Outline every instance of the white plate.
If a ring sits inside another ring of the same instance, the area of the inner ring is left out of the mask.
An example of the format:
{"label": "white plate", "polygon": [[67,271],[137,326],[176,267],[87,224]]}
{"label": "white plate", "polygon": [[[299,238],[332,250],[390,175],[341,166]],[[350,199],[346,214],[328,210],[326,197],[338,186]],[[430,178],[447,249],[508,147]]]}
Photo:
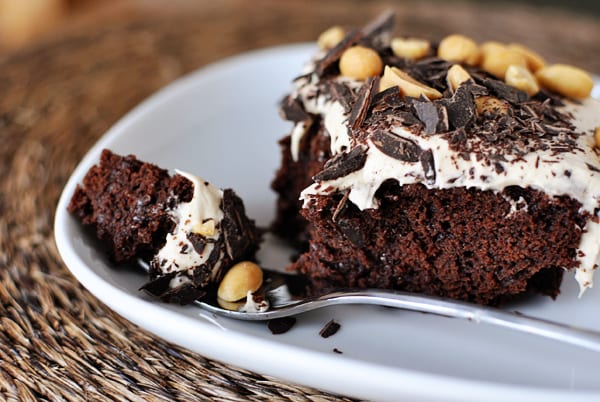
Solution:
{"label": "white plate", "polygon": [[[119,153],[134,153],[141,159],[172,169],[177,168],[201,175],[218,186],[235,188],[245,201],[248,213],[262,225],[268,225],[274,214],[275,197],[268,187],[279,161],[278,140],[291,126],[278,118],[277,104],[313,49],[309,45],[294,45],[252,52],[216,63],[170,85],[133,110],[109,131],[87,154],[68,181],[57,208],[55,230],[57,244],[65,263],[80,282],[108,306],[138,325],[168,340],[211,358],[268,375],[342,394],[377,400],[505,401],[510,400],[561,401],[600,400],[600,355],[550,341],[470,322],[375,307],[341,306],[299,316],[296,326],[284,335],[272,335],[264,323],[238,322],[210,315],[196,307],[168,305],[152,300],[137,289],[144,281],[144,275],[112,267],[66,210],[69,198],[89,167],[97,162],[101,149],[107,147]],[[518,311],[600,331],[600,289],[588,291],[581,300],[577,298],[577,286],[571,275],[566,275],[561,296],[555,301],[540,296],[516,306]],[[287,249],[270,240],[259,256],[271,266],[285,264]],[[332,318],[341,323],[341,331],[325,340],[317,332]],[[333,353],[335,347],[344,353]]]}

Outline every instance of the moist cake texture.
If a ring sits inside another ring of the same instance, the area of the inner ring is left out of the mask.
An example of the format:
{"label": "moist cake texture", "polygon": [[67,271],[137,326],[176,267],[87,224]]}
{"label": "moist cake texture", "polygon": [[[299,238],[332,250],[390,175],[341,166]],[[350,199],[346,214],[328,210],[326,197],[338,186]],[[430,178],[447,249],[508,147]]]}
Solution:
{"label": "moist cake texture", "polygon": [[[345,29],[345,35],[315,55],[294,83],[293,91],[281,102],[282,116],[294,124],[290,134],[281,140],[282,164],[272,185],[279,195],[278,214],[273,229],[285,237],[305,245],[304,251],[291,268],[310,276],[316,292],[346,287],[403,289],[493,305],[530,290],[557,296],[564,270],[573,270],[582,292],[592,286],[599,259],[600,227],[598,216],[600,193],[600,153],[594,136],[600,123],[600,103],[589,97],[592,83],[588,75],[573,66],[547,65],[538,55],[520,45],[504,45],[496,42],[479,45],[461,35],[452,35],[435,44],[423,40],[392,38],[393,16],[385,15],[362,29]],[[346,61],[356,53],[360,69]]]}
{"label": "moist cake texture", "polygon": [[187,304],[213,290],[229,267],[241,260],[252,259],[260,241],[260,235],[253,221],[246,216],[244,206],[240,198],[230,189],[222,190],[199,178],[187,173],[179,172],[171,177],[167,170],[139,160],[134,155],[122,156],[103,150],[99,163],[91,168],[72,196],[68,209],[84,225],[90,227],[104,244],[110,257],[115,263],[120,264],[142,260],[149,264],[150,280],[142,287],[166,301]]}

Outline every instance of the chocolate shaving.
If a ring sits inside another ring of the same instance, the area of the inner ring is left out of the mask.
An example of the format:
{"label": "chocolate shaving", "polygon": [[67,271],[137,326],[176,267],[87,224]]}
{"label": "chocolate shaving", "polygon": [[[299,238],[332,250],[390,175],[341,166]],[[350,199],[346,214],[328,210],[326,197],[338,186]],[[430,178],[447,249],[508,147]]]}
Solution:
{"label": "chocolate shaving", "polygon": [[351,30],[336,46],[329,50],[325,56],[320,60],[316,64],[315,69],[315,73],[321,78],[331,66],[338,61],[345,50],[354,45],[361,39],[363,35],[360,31],[356,30]]}
{"label": "chocolate shaving", "polygon": [[190,284],[185,284],[175,288],[170,288],[170,282],[176,275],[175,271],[172,273],[160,276],[144,284],[139,290],[144,290],[159,298],[165,302],[183,305],[189,304],[205,296],[207,292]]}
{"label": "chocolate shaving", "polygon": [[518,89],[514,87],[508,85],[503,82],[496,79],[484,78],[480,83],[487,88],[491,93],[500,98],[505,100],[514,105],[517,105],[528,100],[529,100],[529,96],[525,92]]}
{"label": "chocolate shaving", "polygon": [[286,333],[295,325],[296,321],[296,317],[282,317],[274,319],[268,321],[267,325],[272,334],[276,335]]}
{"label": "chocolate shaving", "polygon": [[372,134],[371,141],[380,151],[387,155],[400,161],[413,162],[418,162],[423,150],[415,143],[408,139],[400,137],[390,132],[379,130]]}
{"label": "chocolate shaving", "polygon": [[586,166],[587,166],[589,170],[600,173],[600,169],[586,162]]}
{"label": "chocolate shaving", "polygon": [[362,168],[365,163],[367,158],[366,149],[361,146],[357,146],[347,153],[341,153],[328,160],[323,169],[312,178],[317,182],[330,180],[345,176]]}
{"label": "chocolate shaving", "polygon": [[333,351],[334,353],[339,354],[343,354],[343,352],[337,348],[334,348]]}
{"label": "chocolate shaving", "polygon": [[361,31],[363,37],[362,40],[374,47],[383,47],[385,41],[382,35],[391,33],[394,27],[395,14],[392,10],[387,10],[378,16],[364,27]]}
{"label": "chocolate shaving", "polygon": [[304,108],[298,99],[287,96],[282,100],[280,109],[282,118],[288,121],[291,121],[295,123],[308,120],[310,119],[310,115],[304,110]]}
{"label": "chocolate shaving", "polygon": [[476,116],[476,107],[474,99],[473,92],[480,93],[481,87],[477,85],[465,83],[465,84],[459,86],[451,99],[444,99],[439,102],[445,105],[447,110],[450,128],[457,129],[466,127],[473,121]]}
{"label": "chocolate shaving", "polygon": [[336,221],[338,216],[341,212],[346,204],[347,201],[349,197],[350,191],[351,190],[347,190],[344,194],[344,195],[336,207],[333,214],[332,215],[332,219],[334,222]]}
{"label": "chocolate shaving", "polygon": [[428,100],[421,100],[413,99],[412,104],[418,118],[424,125],[424,132],[427,134],[433,134],[443,132],[447,132],[449,127],[448,124],[448,112],[442,104],[432,102]]}
{"label": "chocolate shaving", "polygon": [[369,77],[365,83],[361,88],[359,92],[357,101],[353,105],[349,119],[349,123],[352,130],[356,130],[361,126],[365,119],[374,96],[377,92],[379,81],[379,77]]}
{"label": "chocolate shaving", "polygon": [[198,254],[202,254],[203,251],[208,242],[206,237],[199,234],[193,233],[188,233],[186,237],[190,242],[192,245],[194,249]]}
{"label": "chocolate shaving", "polygon": [[351,111],[352,106],[355,102],[356,97],[350,88],[345,84],[334,81],[329,81],[326,85],[333,98],[339,102],[347,113]]}
{"label": "chocolate shaving", "polygon": [[254,226],[246,216],[244,204],[232,189],[224,189],[221,208],[223,210],[222,231],[227,253],[231,260],[239,260],[250,254],[256,250],[256,245],[260,242],[258,238],[260,234],[253,230]]}
{"label": "chocolate shaving", "polygon": [[332,319],[320,330],[319,335],[324,338],[327,338],[335,334],[340,329],[341,325]]}
{"label": "chocolate shaving", "polygon": [[436,89],[443,93],[446,90],[447,86],[447,71],[452,64],[436,57],[429,57],[412,64],[407,65],[404,69],[408,74],[416,80]]}
{"label": "chocolate shaving", "polygon": [[381,92],[379,92],[373,97],[372,104],[372,108],[374,113],[378,111],[403,105],[402,97],[398,86],[393,86]]}
{"label": "chocolate shaving", "polygon": [[427,184],[431,184],[435,183],[436,177],[435,167],[433,155],[432,151],[430,149],[421,153],[420,157],[420,161],[423,168],[424,174]]}

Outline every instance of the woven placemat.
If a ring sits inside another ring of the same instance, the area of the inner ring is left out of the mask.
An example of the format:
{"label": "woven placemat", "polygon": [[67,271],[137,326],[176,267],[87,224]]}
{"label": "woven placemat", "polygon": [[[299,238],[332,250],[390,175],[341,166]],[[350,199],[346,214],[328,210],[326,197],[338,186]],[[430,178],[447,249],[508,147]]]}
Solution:
{"label": "woven placemat", "polygon": [[[81,287],[63,264],[54,245],[52,229],[55,205],[68,176],[89,147],[116,121],[141,100],[179,76],[217,59],[250,49],[314,39],[321,30],[335,23],[361,24],[391,4],[374,1],[258,1],[228,0],[219,2],[147,1],[122,13],[114,12],[111,19],[89,20],[44,43],[0,59],[0,398],[11,400],[299,400],[340,400],[336,396],[218,363],[161,340],[119,317]],[[432,39],[450,32],[464,32],[480,41],[494,38],[525,43],[555,61],[567,61],[600,73],[600,59],[588,57],[599,54],[600,23],[583,17],[538,8],[507,8],[449,2],[419,3],[391,3],[398,13],[398,32]]]}

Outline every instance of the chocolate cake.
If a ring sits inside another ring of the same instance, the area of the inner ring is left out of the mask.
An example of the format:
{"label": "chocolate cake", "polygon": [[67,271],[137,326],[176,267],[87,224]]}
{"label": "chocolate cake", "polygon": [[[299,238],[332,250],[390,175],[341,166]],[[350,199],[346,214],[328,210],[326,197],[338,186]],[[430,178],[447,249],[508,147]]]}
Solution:
{"label": "chocolate cake", "polygon": [[179,171],[171,177],[167,170],[139,160],[132,155],[121,156],[104,149],[98,164],[90,169],[72,197],[68,209],[84,225],[90,227],[104,244],[111,259],[118,265],[141,259],[149,264],[150,281],[142,287],[166,301],[186,304],[201,297],[216,286],[229,267],[241,260],[252,259],[260,241],[260,235],[252,220],[247,218],[242,200],[230,189],[222,190],[195,176]]}
{"label": "chocolate cake", "polygon": [[387,14],[362,29],[336,28],[326,31],[318,41],[321,47],[293,84],[293,90],[281,103],[282,116],[294,124],[290,134],[281,140],[282,162],[271,187],[278,193],[277,218],[272,228],[280,235],[302,246],[300,257],[289,268],[310,276],[314,293],[341,288],[380,288],[406,290],[488,304],[498,304],[530,290],[556,297],[565,270],[574,271],[582,292],[592,286],[600,252],[600,153],[595,136],[600,138],[600,103],[590,98],[593,82],[587,73],[567,65],[547,65],[538,54],[520,45],[491,42],[479,45],[462,35],[452,35],[435,44],[422,39],[392,38],[393,16]]}

